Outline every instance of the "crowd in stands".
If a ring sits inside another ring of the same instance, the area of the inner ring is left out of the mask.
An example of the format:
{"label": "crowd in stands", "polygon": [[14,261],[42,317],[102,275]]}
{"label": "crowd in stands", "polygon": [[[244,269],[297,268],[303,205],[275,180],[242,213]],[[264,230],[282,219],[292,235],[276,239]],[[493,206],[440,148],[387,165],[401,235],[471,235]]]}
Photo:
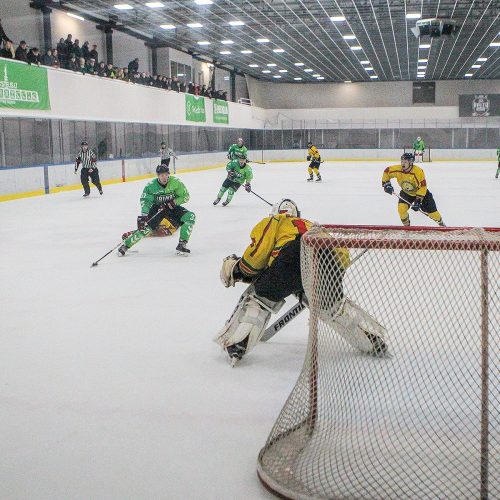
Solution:
{"label": "crowd in stands", "polygon": [[153,75],[146,71],[139,71],[139,57],[132,60],[127,67],[120,68],[100,60],[96,44],[91,46],[87,40],[81,45],[78,39],[73,40],[72,34],[68,34],[67,39],[61,38],[55,47],[49,50],[41,56],[39,49],[35,47],[29,48],[23,39],[15,50],[14,45],[2,28],[0,19],[0,35],[3,45],[0,51],[0,57],[22,61],[31,64],[60,68],[91,75],[124,81],[157,88],[223,100],[227,100],[227,92],[213,89],[212,87],[204,85],[196,85],[191,82],[186,82],[175,77],[169,77],[161,75]]}

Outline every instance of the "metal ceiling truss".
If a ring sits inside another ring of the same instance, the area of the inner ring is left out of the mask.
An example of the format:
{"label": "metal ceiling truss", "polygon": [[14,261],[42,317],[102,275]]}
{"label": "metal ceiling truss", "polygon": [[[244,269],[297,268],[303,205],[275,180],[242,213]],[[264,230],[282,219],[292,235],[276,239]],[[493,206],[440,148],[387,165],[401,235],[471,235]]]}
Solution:
{"label": "metal ceiling truss", "polygon": [[[302,82],[315,82],[320,74],[321,81],[336,82],[345,81],[440,80],[463,79],[466,73],[472,73],[472,78],[491,79],[500,78],[500,51],[498,47],[490,47],[490,43],[500,40],[500,4],[497,0],[214,0],[212,5],[200,6],[192,0],[161,0],[164,6],[159,8],[150,8],[145,5],[148,0],[69,0],[62,2],[52,1],[53,6],[78,11],[84,16],[116,23],[122,30],[159,46],[169,46],[228,68],[232,68],[260,79],[289,82],[300,77]],[[405,18],[408,13],[419,13],[422,19],[439,17],[455,20],[459,28],[455,37],[421,38],[420,43],[430,43],[430,48],[419,48],[419,40],[411,32],[416,20]],[[118,3],[126,3],[132,6],[132,10],[118,10],[113,6]],[[227,23],[236,20],[244,21],[245,25],[234,27]],[[190,28],[186,25],[193,22],[203,23],[203,28]],[[331,16],[344,16],[346,21],[332,22]],[[159,27],[163,24],[173,24],[176,29],[166,30]],[[268,38],[270,43],[258,43],[257,38]],[[221,44],[221,40],[233,40],[233,44]],[[198,45],[199,41],[208,41],[210,45]],[[478,63],[478,57],[487,57],[486,61]],[[276,48],[283,49],[283,53],[272,52]],[[343,39],[347,35],[354,35],[354,39]],[[241,54],[242,50],[251,50],[250,54]],[[352,46],[360,46],[361,50],[352,50]],[[418,78],[417,71],[421,71],[425,74]],[[420,64],[418,59],[428,59]],[[470,68],[477,63],[480,68]],[[219,54],[225,50],[231,54]]]}

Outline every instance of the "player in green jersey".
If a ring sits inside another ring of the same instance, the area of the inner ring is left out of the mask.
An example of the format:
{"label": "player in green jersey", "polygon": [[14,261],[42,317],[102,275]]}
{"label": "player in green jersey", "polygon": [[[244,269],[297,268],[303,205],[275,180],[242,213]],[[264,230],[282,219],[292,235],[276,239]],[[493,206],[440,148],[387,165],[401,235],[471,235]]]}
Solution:
{"label": "player in green jersey", "polygon": [[186,256],[191,252],[186,246],[195,223],[195,214],[180,206],[189,200],[189,194],[184,184],[177,178],[170,175],[169,168],[165,165],[158,165],[156,169],[157,177],[146,185],[140,198],[141,206],[141,213],[137,221],[138,229],[126,238],[118,250],[119,254],[124,256],[127,250],[154,231],[163,219],[167,219],[173,226],[180,229],[180,239],[176,250],[178,255]]}
{"label": "player in green jersey", "polygon": [[251,192],[251,182],[253,175],[251,167],[248,165],[246,155],[242,153],[236,153],[239,159],[232,160],[226,165],[227,177],[224,181],[214,202],[213,205],[217,205],[226,191],[228,192],[226,200],[221,204],[226,207],[231,201],[236,191],[244,184],[247,192]]}

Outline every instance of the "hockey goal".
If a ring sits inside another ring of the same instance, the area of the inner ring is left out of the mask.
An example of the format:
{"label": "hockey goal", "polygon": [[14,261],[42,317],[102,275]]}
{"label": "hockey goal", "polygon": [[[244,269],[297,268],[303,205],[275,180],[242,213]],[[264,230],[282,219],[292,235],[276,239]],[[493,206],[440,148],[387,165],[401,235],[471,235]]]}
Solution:
{"label": "hockey goal", "polygon": [[[426,147],[422,156],[421,161],[424,162],[431,162],[431,149],[430,147]],[[403,152],[406,153],[414,153],[414,149],[410,146],[405,146]],[[416,158],[417,161],[420,161],[420,158]]]}
{"label": "hockey goal", "polygon": [[[318,498],[500,498],[500,229],[344,226],[315,226],[302,237],[302,276],[310,310],[308,349],[302,371],[258,457],[258,475],[265,486],[282,497],[295,499]],[[322,312],[340,286],[347,297],[383,326],[387,352],[382,355],[372,355],[360,352],[345,341],[333,323],[323,321]],[[345,270],[341,285],[324,254],[339,248],[349,249],[352,264]]]}

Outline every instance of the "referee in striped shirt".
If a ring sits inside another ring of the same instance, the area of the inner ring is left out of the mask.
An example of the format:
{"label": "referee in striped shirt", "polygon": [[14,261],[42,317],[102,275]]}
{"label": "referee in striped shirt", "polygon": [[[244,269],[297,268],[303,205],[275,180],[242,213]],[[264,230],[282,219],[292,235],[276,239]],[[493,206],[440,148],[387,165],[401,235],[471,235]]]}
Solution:
{"label": "referee in striped shirt", "polygon": [[75,174],[76,174],[81,163],[82,166],[80,177],[82,185],[84,189],[84,193],[83,197],[88,197],[90,193],[89,178],[96,187],[102,196],[103,193],[98,171],[96,164],[97,158],[93,150],[89,149],[88,142],[82,140],[81,144],[81,148],[76,157],[75,162]]}

